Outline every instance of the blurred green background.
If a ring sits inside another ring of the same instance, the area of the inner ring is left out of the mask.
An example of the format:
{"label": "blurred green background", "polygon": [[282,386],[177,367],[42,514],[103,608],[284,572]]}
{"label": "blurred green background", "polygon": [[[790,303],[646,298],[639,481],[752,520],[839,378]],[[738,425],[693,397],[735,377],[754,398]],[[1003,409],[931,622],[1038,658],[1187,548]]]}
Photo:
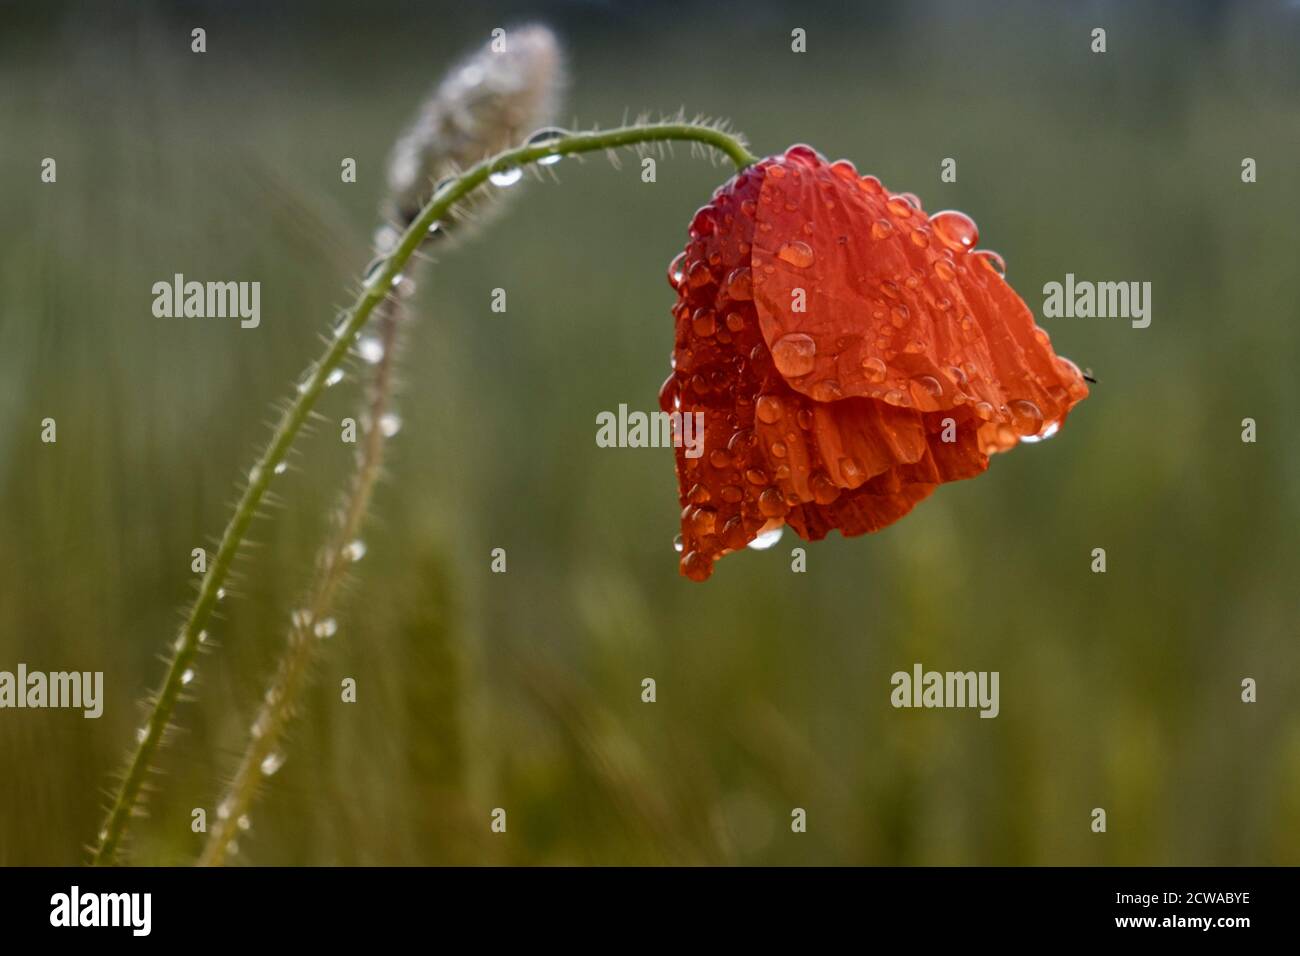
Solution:
{"label": "blurred green background", "polygon": [[[1065,277],[1153,282],[1153,325],[1139,332],[1120,320],[1045,320],[1056,347],[1101,380],[1056,440],[996,458],[984,477],[942,488],[905,520],[874,536],[809,545],[807,574],[790,573],[792,540],[725,559],[705,586],[678,577],[676,488],[670,451],[597,449],[595,414],[623,403],[651,411],[673,341],[665,272],[694,211],[727,174],[679,148],[647,186],[635,162],[565,161],[556,182],[528,182],[508,214],[445,253],[418,293],[399,400],[402,419],[346,605],[279,772],[265,789],[238,858],[247,863],[1300,864],[1300,657],[1298,609],[1300,270],[1295,269],[1300,202],[1300,6],[1294,3],[559,4],[242,4],[6,4],[0,24],[0,668],[104,670],[107,706],[98,722],[69,711],[0,711],[0,864],[77,864],[100,824],[104,803],[194,583],[189,551],[216,536],[269,420],[365,264],[389,144],[449,62],[502,26],[542,18],[564,36],[573,77],[565,119],[613,126],[628,112],[686,110],[731,118],[763,155],[803,140],[941,208],[967,210],[1036,312],[1044,283]],[[189,810],[214,805],[231,770],[351,461],[330,424],[304,443],[212,632],[219,649],[204,660],[127,857],[137,863],[187,863],[199,850]],[[929,669],[1001,671],[1001,715],[891,709],[889,675],[919,660]],[[262,324],[153,318],[151,284],[174,275],[262,282]],[[354,412],[359,396],[352,374],[319,407],[332,422]],[[340,183],[341,157],[358,158],[360,182]],[[359,703],[339,703],[338,682],[356,677]],[[189,53],[191,27],[208,30],[207,55]],[[1092,27],[1108,29],[1108,53],[1088,52]],[[489,833],[491,808],[508,809],[508,833]],[[1239,702],[1242,677],[1259,681],[1259,703]],[[808,833],[790,833],[791,807],[808,810]],[[1092,548],[1107,548],[1109,573],[1089,572]],[[508,574],[488,572],[494,547],[508,550]],[[958,182],[939,182],[941,158],[958,159]],[[489,310],[492,288],[508,288],[508,314]],[[1259,183],[1239,181],[1244,156],[1258,160]],[[1108,833],[1090,832],[1091,808],[1108,810]],[[38,179],[45,156],[58,159],[57,185]],[[790,53],[792,28],[808,30],[808,53]],[[44,417],[57,419],[58,444],[40,443]],[[658,703],[640,703],[645,676],[658,680]],[[1246,416],[1258,420],[1258,444],[1239,441]]]}

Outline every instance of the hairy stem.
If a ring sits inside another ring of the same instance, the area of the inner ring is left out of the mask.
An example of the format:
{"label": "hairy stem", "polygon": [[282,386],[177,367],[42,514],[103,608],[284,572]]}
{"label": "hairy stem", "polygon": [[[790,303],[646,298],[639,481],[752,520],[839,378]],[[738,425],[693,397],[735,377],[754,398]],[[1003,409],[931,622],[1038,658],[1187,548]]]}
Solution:
{"label": "hairy stem", "polygon": [[376,317],[383,354],[373,371],[366,408],[368,420],[340,520],[323,553],[319,571],[307,602],[293,616],[287,646],[260,706],[249,740],[233,778],[217,808],[217,819],[197,863],[201,866],[219,866],[224,862],[234,840],[246,824],[245,817],[255,795],[265,761],[278,759],[280,743],[301,693],[322,635],[315,630],[328,619],[337,591],[346,576],[349,561],[345,549],[359,535],[383,462],[385,442],[381,421],[389,409],[402,306],[390,296]]}
{"label": "hairy stem", "polygon": [[756,161],[739,138],[712,127],[681,123],[663,123],[572,134],[537,145],[508,150],[474,165],[439,189],[403,234],[392,253],[370,274],[335,338],[315,365],[311,366],[249,475],[247,484],[226,527],[174,647],[173,656],[113,801],[93,852],[92,864],[113,864],[141,795],[142,788],[169,723],[183,684],[182,676],[191,667],[234,559],[270,483],[311,412],[331,373],[343,362],[359,332],[389,292],[431,227],[448,215],[454,205],[486,182],[491,175],[551,157],[610,150],[654,142],[679,141],[699,143],[724,153],[740,170]]}

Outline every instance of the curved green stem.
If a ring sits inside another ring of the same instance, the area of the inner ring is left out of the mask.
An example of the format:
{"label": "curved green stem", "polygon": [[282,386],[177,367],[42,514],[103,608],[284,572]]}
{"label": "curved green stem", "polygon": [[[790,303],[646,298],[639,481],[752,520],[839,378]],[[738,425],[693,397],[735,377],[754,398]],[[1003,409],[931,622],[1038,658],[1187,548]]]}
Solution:
{"label": "curved green stem", "polygon": [[309,597],[293,617],[285,651],[258,710],[249,739],[234,776],[216,809],[216,818],[196,865],[215,866],[224,863],[234,844],[264,772],[264,762],[277,752],[291,717],[302,696],[319,638],[315,627],[327,619],[336,594],[344,580],[349,561],[344,548],[359,535],[382,466],[385,443],[382,420],[389,409],[402,310],[397,299],[387,301],[377,317],[383,353],[375,368],[366,409],[366,426],[358,460],[338,525],[321,555],[318,574]]}
{"label": "curved green stem", "polygon": [[173,656],[97,840],[91,862],[96,865],[113,864],[140,796],[150,765],[162,741],[184,683],[183,675],[193,664],[213,610],[220,597],[232,563],[279,464],[283,462],[330,376],[341,365],[359,332],[383,300],[432,225],[443,219],[457,202],[482,185],[494,173],[531,164],[548,157],[616,149],[651,142],[680,141],[701,143],[725,154],[739,170],[757,161],[740,139],[715,128],[684,123],[664,123],[573,134],[539,144],[511,149],[478,163],[440,188],[417,216],[380,267],[370,275],[337,335],[303,380],[250,473],[246,487],[228,523],[174,647]]}

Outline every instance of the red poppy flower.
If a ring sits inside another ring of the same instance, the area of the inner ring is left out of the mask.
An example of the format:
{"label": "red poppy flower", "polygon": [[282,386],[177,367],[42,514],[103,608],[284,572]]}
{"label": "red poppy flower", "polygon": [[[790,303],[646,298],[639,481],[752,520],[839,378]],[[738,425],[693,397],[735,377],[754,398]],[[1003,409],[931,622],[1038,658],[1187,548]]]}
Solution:
{"label": "red poppy flower", "polygon": [[848,161],[828,163],[806,145],[748,167],[718,190],[691,222],[688,246],[671,264],[668,278],[678,293],[673,371],[659,394],[665,412],[703,413],[703,454],[687,458],[687,446],[676,451],[682,519],[681,573],[696,581],[709,578],[715,560],[785,523],[807,540],[819,540],[834,528],[848,537],[878,530],[904,516],[942,482],[972,477],[987,469],[988,455],[1055,434],[1070,410],[1089,393],[1077,366],[1055,354],[1029,309],[1003,279],[1000,256],[976,249],[976,226],[960,212],[941,212],[927,218],[914,196],[889,193],[874,176],[860,176]]}

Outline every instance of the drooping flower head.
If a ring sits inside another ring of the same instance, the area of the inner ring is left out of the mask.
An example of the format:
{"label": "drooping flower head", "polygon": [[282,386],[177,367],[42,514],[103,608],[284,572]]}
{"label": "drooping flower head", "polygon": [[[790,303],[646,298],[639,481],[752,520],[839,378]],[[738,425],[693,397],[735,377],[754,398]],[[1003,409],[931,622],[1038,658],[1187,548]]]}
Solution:
{"label": "drooping flower head", "polygon": [[978,250],[976,225],[962,213],[946,211],[927,217],[915,196],[891,193],[873,176],[860,176],[848,161],[829,163],[805,145],[751,165],[719,189],[690,224],[688,245],[668,269],[678,295],[672,372],[659,396],[666,412],[704,413],[703,455],[690,457],[677,448],[682,540],[681,572],[695,581],[706,580],[718,558],[785,524],[807,540],[819,540],[834,528],[848,537],[878,530],[899,519],[943,482],[972,477],[988,468],[988,455],[1051,436],[1089,391],[1077,366],[1056,354],[1029,309],[1003,278],[998,254]]}

